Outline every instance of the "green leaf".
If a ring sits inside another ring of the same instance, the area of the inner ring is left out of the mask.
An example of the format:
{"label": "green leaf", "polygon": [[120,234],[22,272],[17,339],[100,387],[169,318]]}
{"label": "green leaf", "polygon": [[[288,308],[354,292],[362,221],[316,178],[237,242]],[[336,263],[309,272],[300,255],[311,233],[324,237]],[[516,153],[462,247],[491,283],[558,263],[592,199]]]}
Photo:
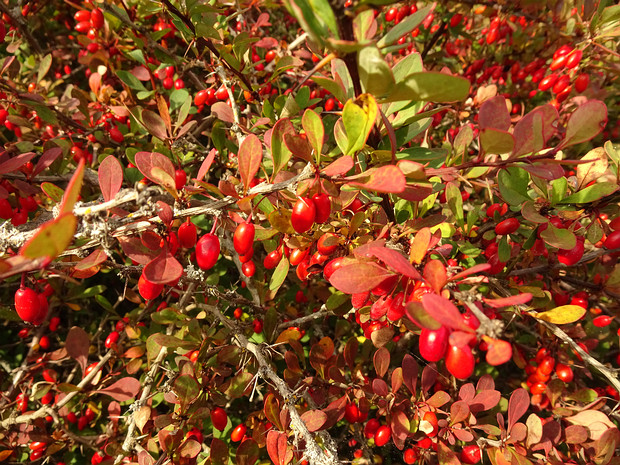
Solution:
{"label": "green leaf", "polygon": [[345,154],[352,155],[363,148],[369,136],[376,119],[378,112],[377,104],[373,96],[369,94],[361,94],[355,101],[350,100],[344,105],[342,120],[348,141],[348,145]]}
{"label": "green leaf", "polygon": [[470,86],[470,82],[465,78],[454,76],[439,72],[419,72],[409,76],[403,81],[397,84],[387,98],[382,100],[383,103],[402,100],[427,101],[442,103],[447,103],[465,100],[469,94]]}
{"label": "green leaf", "polygon": [[311,79],[318,85],[326,90],[334,96],[338,101],[343,102],[347,101],[347,96],[344,90],[335,80],[327,78],[319,77],[312,77]]}
{"label": "green leaf", "polygon": [[130,88],[134,90],[148,92],[140,80],[128,71],[122,70],[117,70],[116,74],[122,82],[126,84]]}
{"label": "green leaf", "polygon": [[501,171],[498,175],[498,184],[501,194],[505,201],[511,205],[521,205],[522,203],[531,199],[528,194],[529,174],[521,168],[512,167]]}
{"label": "green leaf", "polygon": [[302,118],[302,125],[306,135],[314,151],[314,157],[317,163],[320,161],[322,149],[324,141],[324,127],[321,119],[312,109],[306,109]]}
{"label": "green leaf", "polygon": [[49,198],[55,202],[61,202],[64,191],[59,187],[49,182],[44,182],[41,184],[41,188]]}
{"label": "green leaf", "polygon": [[514,139],[513,135],[506,131],[490,128],[485,128],[480,133],[480,142],[486,154],[503,154],[512,152],[514,145]]}
{"label": "green leaf", "polygon": [[269,283],[269,290],[275,293],[281,286],[284,282],[288,274],[289,268],[289,263],[287,258],[283,255],[280,261],[276,267],[272,276]]}
{"label": "green leaf", "polygon": [[450,209],[454,215],[458,226],[462,228],[464,224],[463,202],[460,190],[454,183],[451,182],[446,185],[446,197],[447,203]]}
{"label": "green leaf", "polygon": [[550,202],[552,206],[556,204],[561,201],[564,197],[568,186],[568,182],[566,178],[562,177],[554,180],[550,183],[551,185],[551,191]]}
{"label": "green leaf", "polygon": [[377,47],[371,46],[367,46],[358,52],[358,67],[360,76],[360,80],[364,91],[379,97],[387,94],[393,89],[395,84],[394,77],[390,68],[383,58],[382,54]]}
{"label": "green leaf", "polygon": [[292,153],[285,144],[284,138],[286,134],[295,135],[295,130],[291,122],[288,118],[282,118],[275,124],[271,133],[271,139],[270,144],[271,150],[271,154],[273,161],[273,178],[282,169],[287,166],[289,160],[290,160]]}
{"label": "green leaf", "polygon": [[570,250],[574,248],[576,244],[576,237],[570,230],[557,228],[550,223],[548,223],[548,227],[540,233],[540,235],[544,242],[553,247]]}
{"label": "green leaf", "polygon": [[41,257],[55,258],[67,248],[73,239],[73,236],[77,228],[77,220],[73,213],[66,213],[59,216],[55,219],[44,224],[36,231],[35,235],[26,242],[20,250],[20,254],[28,258],[34,259]]}
{"label": "green leaf", "polygon": [[594,184],[583,189],[561,200],[559,203],[564,204],[576,203],[577,204],[583,204],[593,202],[611,194],[615,192],[618,188],[616,184],[608,182],[603,182]]}
{"label": "green leaf", "polygon": [[38,64],[37,83],[41,83],[40,82],[47,73],[49,71],[52,61],[52,56],[51,54],[47,54],[46,56],[42,58],[40,62]]}
{"label": "green leaf", "polygon": [[182,89],[175,89],[170,95],[170,111],[173,111],[182,106],[189,100],[192,101],[189,92],[184,88]]}
{"label": "green leaf", "polygon": [[434,8],[436,4],[431,4],[419,10],[414,14],[409,16],[394,27],[384,36],[378,41],[377,46],[380,48],[396,43],[400,38],[414,30],[417,26],[421,24],[428,15]]}

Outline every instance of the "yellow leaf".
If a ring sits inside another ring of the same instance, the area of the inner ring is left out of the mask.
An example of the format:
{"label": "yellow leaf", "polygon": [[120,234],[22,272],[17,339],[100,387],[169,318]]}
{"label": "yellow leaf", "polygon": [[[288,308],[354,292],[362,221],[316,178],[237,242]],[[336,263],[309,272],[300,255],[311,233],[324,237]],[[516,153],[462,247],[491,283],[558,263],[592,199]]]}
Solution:
{"label": "yellow leaf", "polygon": [[565,324],[572,323],[581,319],[585,315],[586,311],[583,307],[575,305],[565,305],[543,312],[530,314],[536,318],[554,324]]}

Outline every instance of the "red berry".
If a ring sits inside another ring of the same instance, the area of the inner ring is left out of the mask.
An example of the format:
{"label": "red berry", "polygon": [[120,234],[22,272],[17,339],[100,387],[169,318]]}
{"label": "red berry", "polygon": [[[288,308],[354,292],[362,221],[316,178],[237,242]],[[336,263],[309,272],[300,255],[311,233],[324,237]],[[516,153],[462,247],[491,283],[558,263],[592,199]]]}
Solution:
{"label": "red berry", "polygon": [[90,21],[91,17],[91,12],[87,10],[78,10],[74,15],[74,19],[78,22],[86,21]]}
{"label": "red berry", "polygon": [[274,60],[276,56],[276,52],[273,50],[269,50],[265,55],[265,62],[268,63],[269,63]]}
{"label": "red berry", "polygon": [[106,348],[110,348],[114,346],[118,341],[120,336],[118,332],[114,331],[112,331],[107,337],[104,344]]}
{"label": "red berry", "polygon": [[196,259],[199,266],[202,270],[209,270],[214,266],[218,259],[220,252],[220,243],[218,237],[213,234],[209,233],[202,236],[198,241],[196,245]]}
{"label": "red berry", "polygon": [[18,315],[26,322],[36,325],[42,324],[47,314],[47,305],[43,306],[39,295],[32,289],[24,287],[17,290],[15,294],[15,305]]}
{"label": "red berry", "polygon": [[254,276],[255,272],[255,265],[253,261],[249,261],[247,262],[242,264],[242,272],[245,276],[250,278]]}
{"label": "red berry", "polygon": [[348,403],[345,408],[345,418],[350,424],[356,423],[360,420],[361,413],[358,407],[355,403]]}
{"label": "red berry", "polygon": [[226,88],[222,86],[215,92],[215,97],[219,100],[223,101],[228,99],[230,97]]}
{"label": "red berry", "polygon": [[448,370],[452,375],[459,379],[466,379],[472,375],[475,367],[475,360],[471,348],[467,345],[461,347],[449,345],[446,356],[445,363]]}
{"label": "red berry", "polygon": [[231,441],[236,442],[238,442],[242,440],[245,435],[247,428],[244,424],[241,424],[236,427],[235,427],[231,433]]}
{"label": "red berry", "polygon": [[316,213],[315,222],[321,224],[325,223],[329,219],[331,212],[331,202],[330,197],[326,194],[322,193],[318,193],[311,197],[316,209]]}
{"label": "red berry", "polygon": [[579,64],[584,53],[580,50],[574,50],[568,57],[566,61],[566,68],[571,69],[576,68]]}
{"label": "red berry", "polygon": [[579,262],[583,256],[584,252],[584,240],[577,239],[575,247],[571,249],[558,249],[558,261],[566,266],[570,266],[574,265]]}
{"label": "red berry", "polygon": [[101,29],[103,27],[104,23],[104,16],[100,8],[94,8],[91,13],[90,16],[90,22],[93,28],[97,29]]}
{"label": "red berry", "polygon": [[253,223],[244,222],[246,223],[241,223],[237,226],[233,236],[233,244],[236,252],[240,255],[244,255],[251,249],[254,242],[255,234],[255,227]]}
{"label": "red berry", "polygon": [[224,409],[220,407],[216,407],[216,408],[212,410],[210,414],[212,423],[217,430],[222,431],[226,428],[228,421],[227,413]]}
{"label": "red berry", "polygon": [[580,93],[584,92],[587,88],[589,84],[589,75],[585,74],[579,74],[575,81],[575,87],[576,91]]}
{"label": "red berry", "polygon": [[274,268],[278,265],[281,260],[282,256],[282,254],[279,248],[269,253],[265,258],[263,262],[264,267],[269,270]]}
{"label": "red berry", "polygon": [[603,243],[603,247],[607,249],[615,249],[620,248],[620,230],[615,230],[615,231],[609,234]]}
{"label": "red berry", "polygon": [[426,360],[430,362],[436,362],[442,359],[445,355],[448,348],[449,330],[443,326],[437,330],[422,329],[419,342],[420,355]]}
{"label": "red berry", "polygon": [[194,100],[194,105],[199,106],[203,105],[207,102],[208,98],[208,90],[206,89],[202,89],[204,90],[201,90],[195,95]]}
{"label": "red berry", "polygon": [[338,236],[333,233],[327,232],[320,237],[317,242],[317,251],[321,254],[325,256],[331,255],[335,251],[338,249],[339,245],[338,240]]}
{"label": "red berry", "polygon": [[325,111],[333,111],[336,105],[336,102],[334,98],[329,98],[326,102],[324,106]]}
{"label": "red berry", "polygon": [[537,88],[541,91],[545,91],[548,90],[553,87],[556,82],[558,78],[558,74],[550,74],[542,79],[539,84]]}
{"label": "red berry", "polygon": [[385,16],[385,20],[388,22],[393,22],[396,17],[398,13],[398,8],[394,7],[393,7],[389,9]]}
{"label": "red berry", "polygon": [[475,445],[470,445],[463,448],[460,455],[460,459],[462,463],[470,465],[475,465],[481,461],[481,451],[479,446]]}
{"label": "red berry", "polygon": [[495,230],[496,235],[504,235],[511,234],[517,231],[520,225],[519,219],[515,218],[509,218],[502,221],[496,225]]}
{"label": "red berry", "polygon": [[181,246],[185,248],[191,248],[195,246],[197,241],[197,227],[189,219],[179,226],[178,233],[178,238]]}
{"label": "red berry", "polygon": [[177,190],[181,190],[186,184],[187,179],[187,175],[185,171],[181,169],[177,169],[175,172],[175,186]]}
{"label": "red berry", "polygon": [[119,144],[123,142],[124,140],[124,136],[118,128],[118,127],[115,126],[110,129],[109,134],[111,139],[115,142]]}
{"label": "red berry", "polygon": [[138,290],[141,296],[146,300],[151,300],[156,299],[160,295],[164,288],[164,284],[156,284],[149,281],[144,275],[144,273],[142,273],[139,279],[138,284]]}
{"label": "red berry", "polygon": [[560,363],[558,363],[555,368],[556,373],[559,379],[564,382],[567,383],[571,382],[573,379],[574,375],[571,367],[567,365]]}
{"label": "red berry", "polygon": [[8,200],[4,198],[0,200],[0,218],[3,219],[7,220],[12,218],[13,216],[13,210]]}
{"label": "red berry", "polygon": [[326,264],[323,270],[323,273],[326,279],[327,279],[328,281],[331,276],[337,269],[341,267],[344,261],[344,257],[340,257],[333,259]]}
{"label": "red berry", "polygon": [[309,230],[315,222],[316,214],[316,208],[313,202],[310,198],[304,197],[306,198],[299,198],[295,204],[292,211],[291,220],[292,225],[295,231],[299,233],[303,233]]}
{"label": "red berry", "polygon": [[385,425],[381,425],[376,431],[374,435],[375,445],[378,447],[382,447],[386,445],[390,441],[391,437],[391,429]]}

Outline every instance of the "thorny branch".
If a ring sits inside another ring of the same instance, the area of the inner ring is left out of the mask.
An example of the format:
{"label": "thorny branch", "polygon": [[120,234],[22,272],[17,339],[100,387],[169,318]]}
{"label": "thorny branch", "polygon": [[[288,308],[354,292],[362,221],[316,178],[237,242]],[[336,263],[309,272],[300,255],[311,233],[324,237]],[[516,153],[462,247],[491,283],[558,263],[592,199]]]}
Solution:
{"label": "thorny branch", "polygon": [[249,341],[237,327],[237,325],[224,316],[216,307],[208,305],[201,305],[201,307],[206,309],[231,331],[238,346],[250,352],[255,358],[259,367],[259,375],[273,384],[283,398],[288,401],[286,405],[290,415],[291,421],[291,428],[295,434],[297,439],[302,439],[305,443],[305,450],[304,454],[311,465],[335,465],[339,463],[336,449],[325,450],[320,447],[299,414],[293,401],[296,395],[280,377],[276,373],[273,369],[267,357],[261,347]]}
{"label": "thorny branch", "polygon": [[[583,349],[567,334],[558,325],[546,321],[537,319],[536,321],[554,334],[554,335],[567,344],[579,355],[584,362],[601,373],[609,382],[614,388],[620,392],[620,381],[615,373],[604,365]],[[496,279],[490,279],[490,282],[499,294],[505,297],[511,296],[510,292],[504,288]],[[527,314],[529,310],[526,305],[518,305],[516,306],[522,313]]]}

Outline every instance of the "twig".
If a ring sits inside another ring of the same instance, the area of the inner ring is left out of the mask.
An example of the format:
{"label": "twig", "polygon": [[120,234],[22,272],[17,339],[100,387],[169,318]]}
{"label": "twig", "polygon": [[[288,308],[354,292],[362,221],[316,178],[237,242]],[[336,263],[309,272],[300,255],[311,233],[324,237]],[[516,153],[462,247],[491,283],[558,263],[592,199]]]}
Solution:
{"label": "twig", "polygon": [[241,332],[237,327],[237,325],[224,316],[216,307],[208,305],[201,305],[201,307],[206,309],[231,331],[238,346],[250,352],[255,358],[259,366],[258,374],[264,379],[270,381],[275,387],[283,398],[290,415],[291,421],[291,427],[297,438],[302,438],[305,442],[305,450],[304,455],[312,465],[336,465],[340,462],[335,454],[331,456],[326,453],[316,441],[299,414],[294,401],[297,396],[281,378],[276,374],[261,347],[249,341]]}
{"label": "twig", "polygon": [[[143,389],[139,399],[133,405],[134,411],[144,405],[149,397],[162,362],[168,352],[169,347],[162,347],[154,360],[153,359],[152,365],[143,382]],[[128,453],[132,452],[138,446],[134,436],[136,428],[135,417],[132,413],[129,418],[129,422],[126,435],[122,445],[122,450]],[[193,295],[196,285],[191,283],[179,302],[179,308],[185,307],[189,298]],[[120,464],[125,455],[119,453],[115,460],[115,464]],[[174,325],[170,325],[166,331],[166,335],[171,335],[174,329]]]}
{"label": "twig", "polygon": [[330,314],[325,305],[323,305],[320,310],[314,313],[301,317],[291,320],[284,322],[278,325],[277,329],[282,330],[288,328],[292,326],[300,326],[302,325],[324,317]]}
{"label": "twig", "polygon": [[11,23],[15,25],[19,30],[21,34],[27,41],[34,51],[39,54],[43,54],[43,51],[37,41],[27,28],[28,24],[21,15],[14,14],[4,2],[5,1],[0,1],[0,10],[7,15],[11,19]]}
{"label": "twig", "polygon": [[427,43],[426,43],[421,55],[423,61],[427,55],[430,51],[436,44],[442,35],[443,35],[447,28],[447,22],[442,22],[439,28]]}
{"label": "twig", "polygon": [[[609,382],[614,388],[620,392],[620,382],[617,375],[583,349],[567,334],[555,324],[540,319],[536,319],[537,323],[542,325],[553,333],[554,335],[567,344],[580,356],[583,361],[601,373]],[[497,280],[491,279],[490,281],[499,293],[506,297],[511,295],[507,290],[503,288]],[[529,309],[524,305],[517,305],[517,307],[526,315]]]}

